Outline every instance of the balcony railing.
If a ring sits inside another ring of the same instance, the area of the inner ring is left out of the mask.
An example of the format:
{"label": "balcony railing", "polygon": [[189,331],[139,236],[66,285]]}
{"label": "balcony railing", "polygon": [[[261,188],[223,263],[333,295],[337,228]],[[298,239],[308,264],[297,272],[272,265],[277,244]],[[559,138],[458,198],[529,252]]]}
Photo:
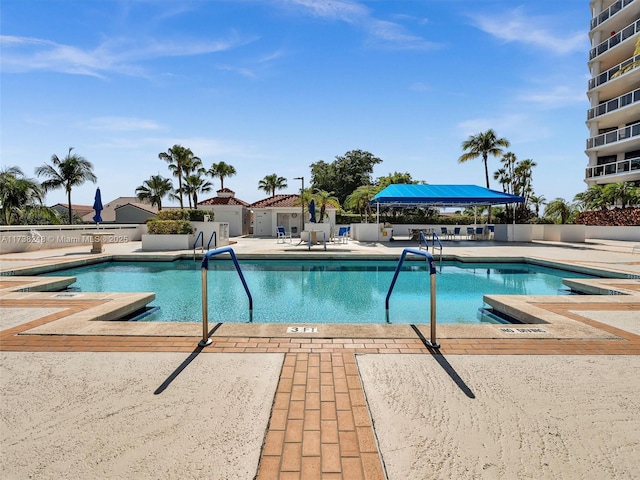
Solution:
{"label": "balcony railing", "polygon": [[637,21],[611,36],[606,40],[590,50],[589,60],[593,60],[595,57],[604,53],[615,46],[631,37],[640,31],[640,20]]}
{"label": "balcony railing", "polygon": [[588,110],[587,115],[588,121],[594,118],[614,111],[632,104],[640,102],[640,88],[636,90],[610,100]]}
{"label": "balcony railing", "polygon": [[606,145],[631,138],[640,136],[640,122],[609,132],[587,139],[587,149],[589,149]]}
{"label": "balcony railing", "polygon": [[593,78],[589,80],[588,89],[590,90],[607,82],[611,80],[615,77],[621,75],[634,68],[633,65],[640,65],[640,55],[637,56],[628,59]]}
{"label": "balcony railing", "polygon": [[605,21],[609,18],[617,13],[625,7],[630,4],[636,0],[618,0],[608,8],[602,12],[596,17],[591,20],[590,28],[592,30]]}
{"label": "balcony railing", "polygon": [[595,177],[599,177],[609,175],[621,174],[632,171],[640,171],[640,157],[634,157],[636,158],[627,159],[601,165],[587,167],[586,172],[586,177],[587,179]]}

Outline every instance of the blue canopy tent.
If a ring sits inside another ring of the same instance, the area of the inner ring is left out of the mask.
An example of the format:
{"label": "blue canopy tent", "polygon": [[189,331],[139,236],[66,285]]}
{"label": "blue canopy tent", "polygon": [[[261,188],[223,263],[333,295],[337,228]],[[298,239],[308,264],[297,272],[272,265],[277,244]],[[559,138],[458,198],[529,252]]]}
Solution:
{"label": "blue canopy tent", "polygon": [[371,199],[370,204],[377,206],[377,215],[379,223],[379,206],[396,207],[464,207],[487,206],[503,204],[521,203],[525,201],[524,197],[497,191],[474,185],[439,185],[417,184],[392,184],[381,191]]}
{"label": "blue canopy tent", "polygon": [[500,204],[521,203],[525,201],[523,197],[493,190],[474,185],[437,185],[415,184],[392,184],[381,191],[372,198],[370,204],[380,206],[413,207],[420,206],[449,207],[486,206]]}

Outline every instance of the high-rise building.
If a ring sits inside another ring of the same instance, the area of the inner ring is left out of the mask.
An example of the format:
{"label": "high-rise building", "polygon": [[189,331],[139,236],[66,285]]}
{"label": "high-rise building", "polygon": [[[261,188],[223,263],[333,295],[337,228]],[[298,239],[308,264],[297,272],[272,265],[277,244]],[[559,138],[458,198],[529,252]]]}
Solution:
{"label": "high-rise building", "polygon": [[590,0],[592,16],[589,35],[591,43],[588,63],[591,75],[587,92],[590,103],[586,122],[589,129],[586,152],[589,161],[584,181],[589,185],[632,181],[640,183],[640,0]]}

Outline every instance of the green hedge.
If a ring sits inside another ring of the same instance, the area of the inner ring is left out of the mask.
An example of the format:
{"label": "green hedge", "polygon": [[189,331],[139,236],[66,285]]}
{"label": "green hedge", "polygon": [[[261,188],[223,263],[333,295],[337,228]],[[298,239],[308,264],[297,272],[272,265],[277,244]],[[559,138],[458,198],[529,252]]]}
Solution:
{"label": "green hedge", "polygon": [[172,209],[167,210],[160,210],[158,213],[158,220],[189,220],[189,215],[188,210]]}
{"label": "green hedge", "polygon": [[210,216],[212,221],[214,217],[214,212],[212,211],[207,211],[199,209],[193,209],[191,210],[187,210],[187,211],[189,215],[189,220],[192,221],[203,222],[205,214],[211,215]]}
{"label": "green hedge", "polygon": [[193,234],[193,229],[191,223],[187,220],[158,220],[154,219],[147,222],[148,232],[150,234]]}
{"label": "green hedge", "polygon": [[214,211],[207,211],[199,209],[170,209],[166,210],[162,210],[158,212],[158,220],[176,220],[199,221],[204,221],[204,216],[209,215],[213,219],[214,215]]}

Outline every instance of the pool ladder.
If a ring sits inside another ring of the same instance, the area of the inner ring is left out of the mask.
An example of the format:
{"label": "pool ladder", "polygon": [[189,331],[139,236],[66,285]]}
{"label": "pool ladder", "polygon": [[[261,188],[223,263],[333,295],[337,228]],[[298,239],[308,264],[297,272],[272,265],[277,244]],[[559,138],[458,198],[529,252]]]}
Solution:
{"label": "pool ladder", "polygon": [[[425,257],[429,266],[430,278],[430,341],[424,340],[427,346],[434,348],[439,348],[440,346],[437,341],[436,336],[436,270],[433,256],[427,251],[405,248],[402,253],[397,265],[393,278],[386,297],[385,304],[387,324],[389,321],[389,300],[407,254],[413,254]],[[420,236],[423,236],[422,231]]]}
{"label": "pool ladder", "polygon": [[201,265],[202,291],[202,322],[203,328],[202,339],[198,344],[203,347],[209,345],[212,341],[208,335],[208,306],[207,283],[207,276],[209,261],[211,257],[221,254],[226,253],[230,254],[235,267],[240,279],[247,294],[249,302],[249,321],[252,322],[253,314],[253,302],[252,297],[234,251],[231,247],[223,247],[213,250],[209,250],[204,256]]}
{"label": "pool ladder", "polygon": [[[443,250],[442,244],[436,232],[432,232],[432,255],[434,255],[437,247],[439,252],[439,257],[442,261],[442,248]],[[423,246],[427,252],[429,249],[429,242],[424,233],[424,232],[420,231],[419,244],[419,250],[422,250]],[[437,242],[437,246],[436,245]]]}
{"label": "pool ladder", "polygon": [[[197,236],[194,242],[193,250],[193,254],[194,262],[196,259],[196,251],[198,240],[201,240],[201,254],[204,250],[204,240],[203,231],[200,231]],[[213,231],[211,235],[207,244],[207,251],[210,250],[211,241],[215,236],[214,248],[218,247],[217,246],[217,232]]]}
{"label": "pool ladder", "polygon": [[[211,257],[225,253],[229,253],[249,300],[249,321],[252,322],[253,318],[253,300],[249,289],[234,251],[231,247],[223,247],[218,249],[208,251],[204,256],[201,265],[202,293],[202,339],[198,344],[203,347],[209,345],[212,341],[208,335],[208,299],[207,276],[209,261]],[[389,324],[389,304],[391,295],[402,266],[407,255],[411,254],[425,257],[429,267],[430,277],[430,341],[425,340],[426,345],[433,348],[439,348],[440,346],[436,339],[436,273],[433,256],[427,251],[418,250],[407,248],[403,250],[399,260],[385,300],[386,318]]]}

